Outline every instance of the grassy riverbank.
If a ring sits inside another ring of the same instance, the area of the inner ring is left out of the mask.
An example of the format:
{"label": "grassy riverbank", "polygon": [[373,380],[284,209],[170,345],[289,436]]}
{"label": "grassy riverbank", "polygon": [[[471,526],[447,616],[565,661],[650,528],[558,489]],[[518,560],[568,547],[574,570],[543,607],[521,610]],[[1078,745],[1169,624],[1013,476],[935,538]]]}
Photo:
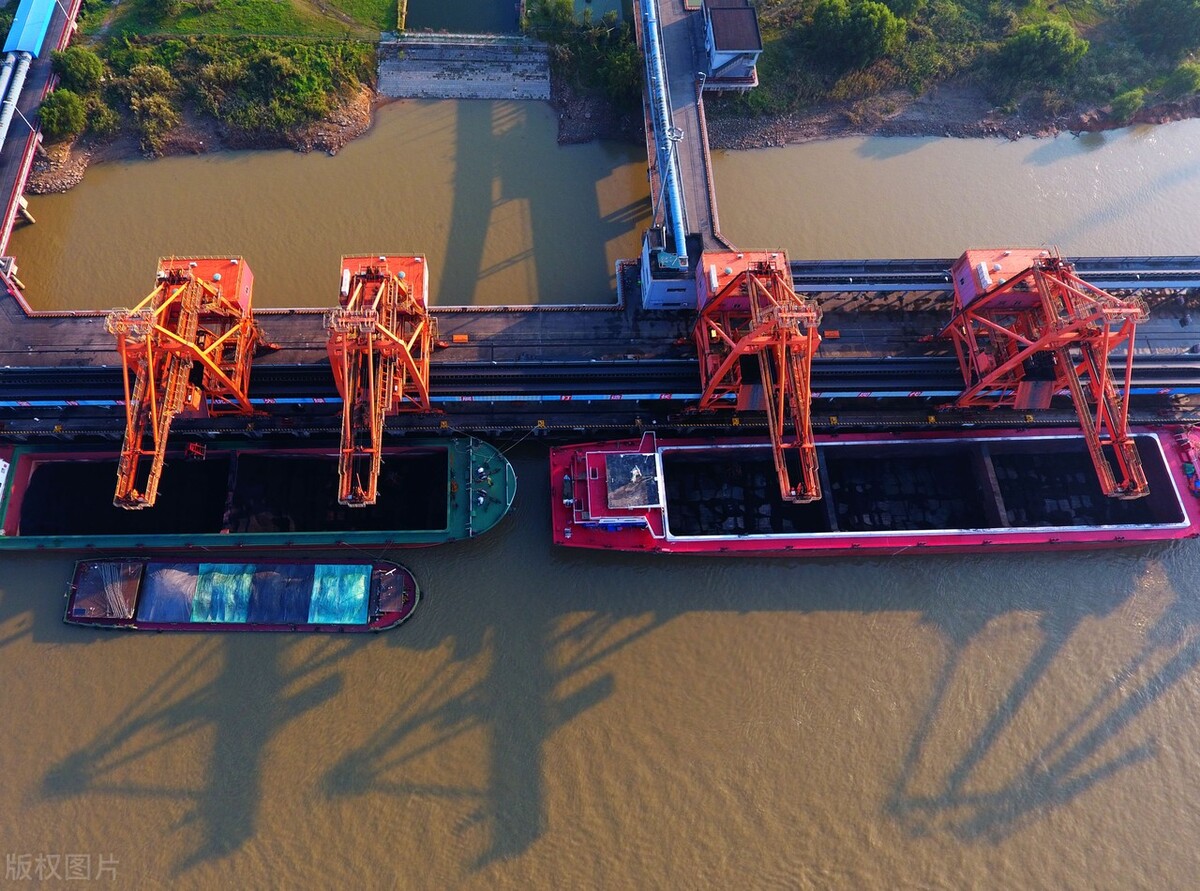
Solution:
{"label": "grassy riverbank", "polygon": [[266,0],[125,0],[116,6],[104,2],[88,2],[82,24],[85,35],[130,33],[140,35],[249,35],[311,38],[330,37],[377,39],[380,31],[395,30],[398,11],[396,0],[289,0],[285,3]]}
{"label": "grassy riverbank", "polygon": [[[775,129],[774,141],[789,141],[787,119],[802,138],[824,128],[831,131],[891,132],[888,122],[897,121],[896,132],[948,132],[956,135],[1043,132],[1079,125],[1112,126],[1135,120],[1187,116],[1186,106],[1200,88],[1200,71],[1188,58],[1200,45],[1200,4],[1193,0],[1032,0],[758,0],[765,49],[759,62],[760,87],[748,94],[711,103],[710,115],[752,142],[753,129]],[[922,97],[925,111],[911,114],[911,104]]]}
{"label": "grassy riverbank", "polygon": [[53,55],[60,82],[39,111],[46,151],[37,158],[28,188],[33,192],[62,191],[78,182],[91,159],[211,151],[227,148],[286,147],[334,152],[370,127],[379,29],[395,21],[397,10],[394,0],[294,0],[285,4],[255,0],[127,0],[115,6],[101,0],[84,0],[80,35],[65,52]]}
{"label": "grassy riverbank", "polygon": [[[1189,59],[1200,43],[1200,0],[757,0],[764,41],[759,88],[744,95],[709,99],[710,136],[716,147],[745,148],[850,134],[970,136],[1044,134],[1200,115],[1200,67]],[[377,35],[397,24],[397,0],[125,0],[115,6],[103,0],[84,0],[83,35],[60,63],[64,81],[41,113],[48,143],[82,137],[83,152],[109,156],[136,151],[148,154],[279,145],[333,151],[369,127]],[[525,26],[553,45],[554,99],[565,141],[637,137],[642,64],[628,21],[608,17],[575,19],[573,0],[530,0]],[[66,188],[74,176],[52,172],[46,189]]]}
{"label": "grassy riverbank", "polygon": [[83,35],[66,52],[54,55],[61,84],[40,111],[43,133],[50,144],[83,136],[90,146],[132,137],[143,154],[230,147],[277,146],[313,147],[311,130],[318,122],[347,114],[375,78],[375,45],[380,29],[394,24],[398,8],[393,0],[294,0],[285,4],[258,0],[129,0],[117,5],[85,0],[81,21]]}

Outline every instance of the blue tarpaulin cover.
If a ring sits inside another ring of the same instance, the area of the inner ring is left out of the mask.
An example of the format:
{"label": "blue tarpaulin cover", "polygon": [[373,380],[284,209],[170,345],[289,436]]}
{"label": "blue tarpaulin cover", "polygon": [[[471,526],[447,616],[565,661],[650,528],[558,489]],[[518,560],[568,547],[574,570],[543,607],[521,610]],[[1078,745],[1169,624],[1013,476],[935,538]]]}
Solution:
{"label": "blue tarpaulin cover", "polygon": [[313,565],[293,564],[259,564],[256,568],[247,621],[255,623],[274,624],[303,624],[308,622],[309,608],[312,594],[314,569]]}
{"label": "blue tarpaulin cover", "polygon": [[201,564],[195,595],[192,605],[192,622],[230,622],[241,623],[246,621],[255,566],[246,564]]}
{"label": "blue tarpaulin cover", "polygon": [[26,52],[36,57],[40,53],[43,41],[48,30],[57,0],[22,0],[18,8],[3,49],[3,53],[16,52]]}
{"label": "blue tarpaulin cover", "polygon": [[196,564],[152,564],[146,570],[137,611],[137,621],[142,622],[185,623],[191,621],[193,600],[196,590],[198,575]]}
{"label": "blue tarpaulin cover", "polygon": [[252,623],[286,625],[317,624],[365,624],[369,618],[369,603],[373,570],[372,565],[252,564],[150,563],[146,568],[137,610],[138,622],[189,623]]}
{"label": "blue tarpaulin cover", "polygon": [[364,624],[368,618],[368,594],[372,567],[368,565],[317,565],[315,569],[309,618],[309,622],[316,624]]}

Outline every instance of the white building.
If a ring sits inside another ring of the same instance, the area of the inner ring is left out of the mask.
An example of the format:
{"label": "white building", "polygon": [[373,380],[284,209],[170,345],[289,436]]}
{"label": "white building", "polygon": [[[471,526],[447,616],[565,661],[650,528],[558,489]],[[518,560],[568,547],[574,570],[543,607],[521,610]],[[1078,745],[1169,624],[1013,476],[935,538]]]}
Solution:
{"label": "white building", "polygon": [[758,85],[756,65],[763,48],[757,13],[748,0],[704,0],[703,10],[705,34],[705,47],[708,67],[705,89],[719,90],[728,89],[746,90]]}

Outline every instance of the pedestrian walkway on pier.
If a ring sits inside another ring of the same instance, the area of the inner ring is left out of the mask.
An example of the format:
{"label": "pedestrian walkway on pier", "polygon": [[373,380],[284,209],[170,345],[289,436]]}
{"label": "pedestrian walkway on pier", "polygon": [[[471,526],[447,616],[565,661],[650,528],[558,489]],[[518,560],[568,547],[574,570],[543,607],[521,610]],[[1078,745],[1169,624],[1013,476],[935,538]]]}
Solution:
{"label": "pedestrian walkway on pier", "polygon": [[6,254],[7,246],[20,206],[26,181],[38,146],[38,136],[32,128],[36,122],[37,110],[50,89],[53,76],[50,53],[54,49],[63,49],[69,41],[82,0],[67,0],[63,3],[55,3],[53,12],[40,54],[32,61],[16,106],[16,114],[7,135],[4,151],[0,153],[0,200],[3,200],[4,217],[0,224],[0,255]]}
{"label": "pedestrian walkway on pier", "polygon": [[[705,65],[703,61],[703,18],[699,8],[690,11],[680,0],[658,0],[658,13],[670,108],[675,129],[675,150],[689,233],[699,234],[704,252],[731,248],[721,234],[712,179],[709,146],[701,96]],[[648,122],[646,135],[649,159],[655,158],[655,132]],[[657,169],[651,172],[653,196],[661,192]],[[639,32],[642,28],[640,10],[641,4],[652,0],[640,0],[638,16]]]}

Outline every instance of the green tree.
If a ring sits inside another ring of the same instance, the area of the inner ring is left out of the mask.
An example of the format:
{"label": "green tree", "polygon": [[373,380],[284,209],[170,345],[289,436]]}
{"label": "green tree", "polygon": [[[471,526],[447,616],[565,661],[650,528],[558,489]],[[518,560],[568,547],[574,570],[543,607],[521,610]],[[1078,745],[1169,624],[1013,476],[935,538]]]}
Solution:
{"label": "green tree", "polygon": [[887,6],[874,0],[819,0],[814,11],[810,34],[814,46],[819,54],[835,65],[851,68],[862,67],[895,50],[899,45],[905,33],[906,23],[895,15]]}
{"label": "green tree", "polygon": [[924,8],[926,0],[885,0],[885,5],[897,16],[903,19],[910,20],[915,18],[921,11]]}
{"label": "green tree", "polygon": [[573,0],[531,0],[527,7],[526,26],[548,37],[561,35],[576,25]]}
{"label": "green tree", "polygon": [[98,55],[91,50],[80,46],[71,46],[63,51],[53,51],[51,55],[54,72],[59,76],[61,86],[78,94],[88,94],[96,89],[104,75],[104,64]]}
{"label": "green tree", "polygon": [[1148,53],[1176,59],[1200,45],[1200,0],[1142,0],[1130,9],[1128,16],[1129,25],[1140,47]]}
{"label": "green tree", "polygon": [[53,91],[42,103],[39,114],[42,133],[48,141],[53,142],[74,136],[82,132],[86,124],[86,109],[82,97],[65,88]]}
{"label": "green tree", "polygon": [[814,10],[809,34],[816,48],[826,47],[826,55],[836,51],[836,45],[849,15],[849,0],[820,0]]}
{"label": "green tree", "polygon": [[1115,120],[1123,123],[1128,121],[1143,107],[1147,91],[1143,88],[1134,88],[1115,97],[1111,105],[1112,115]]}
{"label": "green tree", "polygon": [[1193,94],[1200,91],[1200,64],[1192,62],[1185,62],[1177,67],[1168,77],[1162,89],[1163,95],[1169,99],[1179,99]]}
{"label": "green tree", "polygon": [[1053,20],[1046,22],[1022,26],[1004,41],[999,50],[996,61],[1000,72],[1012,81],[1037,81],[1061,76],[1071,71],[1088,51],[1089,43],[1078,36],[1070,26],[1062,21]]}
{"label": "green tree", "polygon": [[607,95],[615,100],[623,102],[636,102],[640,96],[643,84],[643,59],[632,38],[610,50],[604,61],[603,72],[604,88]]}

